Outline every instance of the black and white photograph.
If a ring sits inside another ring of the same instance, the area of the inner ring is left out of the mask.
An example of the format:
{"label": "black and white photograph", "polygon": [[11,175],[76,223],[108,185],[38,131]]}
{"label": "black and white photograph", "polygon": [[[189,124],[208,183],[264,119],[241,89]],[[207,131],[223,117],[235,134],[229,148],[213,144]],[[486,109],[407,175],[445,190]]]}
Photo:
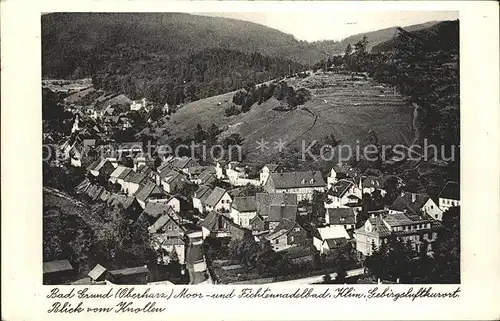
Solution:
{"label": "black and white photograph", "polygon": [[41,14],[41,89],[43,197],[43,285],[246,285],[461,284],[461,160],[460,23],[458,11],[268,11],[249,12],[49,12]]}

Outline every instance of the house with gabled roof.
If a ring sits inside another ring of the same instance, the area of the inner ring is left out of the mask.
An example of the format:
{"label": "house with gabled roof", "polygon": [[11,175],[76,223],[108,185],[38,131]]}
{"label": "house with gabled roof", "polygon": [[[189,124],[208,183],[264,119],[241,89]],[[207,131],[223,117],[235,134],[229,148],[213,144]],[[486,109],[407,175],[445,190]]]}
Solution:
{"label": "house with gabled roof", "polygon": [[331,186],[327,192],[327,198],[324,205],[325,208],[335,208],[354,207],[351,205],[358,205],[362,198],[362,193],[360,188],[350,180],[345,179],[341,179]]}
{"label": "house with gabled roof", "polygon": [[123,179],[123,183],[122,185],[123,191],[129,195],[134,195],[142,184],[146,184],[149,179],[148,176],[152,170],[146,166],[141,168],[134,172],[133,171]]}
{"label": "house with gabled roof", "polygon": [[266,221],[261,215],[257,214],[250,220],[250,228],[253,234],[258,233],[264,232],[269,230],[269,222]]}
{"label": "house with gabled roof", "polygon": [[347,244],[347,242],[351,239],[348,233],[344,227],[340,225],[329,225],[331,226],[317,227],[317,234],[313,238],[313,243],[315,247],[321,254],[326,253],[339,248]]}
{"label": "house with gabled roof", "polygon": [[296,246],[306,246],[311,244],[311,240],[308,235],[307,231],[298,223],[296,221],[284,218],[279,223],[276,227],[273,232],[272,232],[264,238],[268,240],[275,251],[280,251]]}
{"label": "house with gabled roof", "polygon": [[333,226],[340,226],[347,230],[351,230],[355,228],[356,222],[357,212],[352,208],[327,208],[325,214],[325,224]]}
{"label": "house with gabled roof", "polygon": [[257,215],[263,216],[263,219],[267,221],[268,217],[269,217],[270,207],[278,205],[291,206],[298,205],[297,194],[271,193],[256,193],[256,205]]}
{"label": "house with gabled roof", "polygon": [[218,237],[228,237],[232,239],[237,239],[241,240],[246,235],[251,235],[251,231],[240,226],[234,223],[230,217],[219,212],[215,211],[211,211],[200,224],[202,228],[202,234],[204,239],[209,236]]}
{"label": "house with gabled roof", "polygon": [[229,212],[231,207],[232,199],[228,192],[224,189],[219,187],[215,187],[211,194],[207,198],[205,202],[205,206],[207,211],[216,211]]}
{"label": "house with gabled roof", "polygon": [[363,190],[363,194],[367,193],[368,194],[372,194],[374,191],[379,190],[382,196],[383,196],[387,193],[384,187],[384,181],[383,176],[379,177],[368,176],[363,180],[362,184]]}
{"label": "house with gabled roof", "polygon": [[238,196],[233,199],[231,206],[231,217],[235,223],[240,225],[243,227],[251,229],[251,225],[250,220],[257,214],[256,197],[254,196]]}
{"label": "house with gabled roof", "polygon": [[360,176],[361,174],[359,170],[350,166],[351,165],[343,164],[336,164],[338,165],[334,165],[330,171],[329,175],[327,178],[327,188],[329,189],[333,185],[339,180],[341,179],[345,179],[354,178]]}
{"label": "house with gabled roof", "polygon": [[280,166],[276,164],[265,164],[261,169],[259,172],[260,183],[263,187],[265,185],[269,177],[270,173],[274,173],[279,172],[282,170],[281,166]]}
{"label": "house with gabled roof", "polygon": [[324,192],[325,187],[325,183],[320,171],[305,171],[301,172],[290,172],[270,173],[267,181],[263,189],[269,193],[281,193],[296,194],[299,202],[306,199],[312,200],[313,192],[315,191],[320,192]]}
{"label": "house with gabled roof", "polygon": [[75,272],[74,268],[68,260],[56,260],[58,261],[43,262],[43,284],[59,284],[67,280],[73,276]]}
{"label": "house with gabled roof", "polygon": [[438,197],[439,207],[443,212],[447,210],[452,207],[460,206],[460,185],[456,182],[448,181],[443,188],[440,193]]}
{"label": "house with gabled roof", "polygon": [[267,220],[269,223],[269,230],[274,231],[282,220],[286,219],[293,222],[296,220],[298,209],[298,205],[292,205],[281,204],[277,205],[270,205]]}
{"label": "house with gabled roof", "polygon": [[147,201],[153,200],[158,201],[168,201],[171,197],[166,194],[163,190],[152,181],[146,180],[145,184],[141,184],[138,190],[136,191],[135,196],[140,204],[144,208]]}
{"label": "house with gabled roof", "polygon": [[405,243],[409,242],[417,252],[425,251],[426,253],[432,250],[433,243],[437,240],[438,234],[444,226],[438,221],[425,214],[414,214],[398,212],[392,212],[388,210],[381,210],[379,211],[370,212],[370,216],[362,227],[355,230],[356,246],[357,251],[364,255],[371,255],[373,245],[378,248],[384,243],[387,244],[392,237],[400,241]]}
{"label": "house with gabled roof", "polygon": [[424,193],[417,193],[403,192],[396,199],[388,208],[391,210],[399,212],[407,212],[413,214],[417,214],[424,213],[435,219],[441,221],[443,212],[439,207],[429,195]]}
{"label": "house with gabled roof", "polygon": [[204,213],[206,210],[206,205],[205,207],[206,201],[207,199],[212,192],[212,190],[209,186],[205,185],[201,185],[198,189],[193,195],[192,201],[193,203],[193,207],[199,211],[199,212]]}
{"label": "house with gabled roof", "polygon": [[166,212],[162,213],[148,229],[152,235],[155,249],[164,249],[170,253],[175,251],[179,259],[180,264],[185,264],[185,230],[181,224],[182,220],[172,208],[169,208]]}

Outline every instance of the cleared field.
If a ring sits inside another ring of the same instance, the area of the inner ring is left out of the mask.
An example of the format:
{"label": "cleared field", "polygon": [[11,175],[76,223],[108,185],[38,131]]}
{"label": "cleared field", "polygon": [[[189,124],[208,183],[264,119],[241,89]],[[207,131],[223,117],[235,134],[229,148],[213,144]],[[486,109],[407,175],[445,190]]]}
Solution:
{"label": "cleared field", "polygon": [[[411,108],[402,96],[394,92],[393,88],[379,84],[371,80],[353,80],[349,75],[329,74],[316,74],[304,79],[288,79],[288,83],[297,88],[305,88],[311,91],[312,99],[296,110],[286,112],[272,110],[281,103],[273,98],[260,105],[255,104],[248,113],[227,117],[223,113],[232,103],[233,92],[187,104],[172,116],[167,126],[173,135],[180,136],[192,133],[198,123],[207,128],[213,123],[226,130],[225,134],[238,132],[244,140],[243,149],[247,155],[247,160],[251,162],[265,162],[267,158],[278,152],[274,143],[280,139],[287,143],[287,147],[300,149],[303,144],[307,145],[311,142],[332,134],[344,144],[353,144],[366,138],[370,129],[375,132],[380,142],[386,144],[407,143],[412,141],[411,124]],[[269,142],[269,149],[262,151],[256,149],[258,141],[263,140]]]}

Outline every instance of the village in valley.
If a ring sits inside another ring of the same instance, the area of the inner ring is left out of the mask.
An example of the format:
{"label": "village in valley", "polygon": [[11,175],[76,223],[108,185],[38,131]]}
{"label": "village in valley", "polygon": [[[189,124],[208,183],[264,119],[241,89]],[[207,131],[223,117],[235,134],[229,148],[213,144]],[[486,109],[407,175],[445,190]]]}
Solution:
{"label": "village in valley", "polygon": [[[203,120],[189,134],[176,135],[173,115],[182,112],[192,100],[188,95],[158,100],[100,89],[93,78],[66,81],[43,79],[43,193],[44,251],[43,274],[44,284],[256,284],[279,283],[313,284],[398,283],[459,283],[460,238],[460,186],[455,175],[447,176],[443,162],[386,159],[326,160],[319,165],[313,160],[293,161],[283,158],[285,152],[258,156],[258,142],[242,136],[230,126]],[[239,95],[259,96],[250,105],[248,114],[274,101],[289,109],[284,111],[272,109],[268,115],[281,115],[289,112],[316,113],[310,106],[321,91],[362,87],[364,98],[376,90],[373,101],[391,100],[388,104],[398,104],[394,86],[383,86],[373,79],[373,72],[349,69],[341,56],[299,69],[285,68],[282,76],[244,86],[230,93],[216,93],[208,98],[212,109],[226,109],[225,117],[230,118],[235,109],[246,107],[246,98],[239,102]],[[335,79],[336,89],[293,89],[291,84],[326,81]],[[191,141],[211,147],[220,146],[218,156],[189,147]],[[429,178],[434,168],[440,168],[438,183]],[[418,174],[408,179],[409,172]],[[318,104],[327,104],[322,97]],[[338,146],[343,137],[336,137]]]}

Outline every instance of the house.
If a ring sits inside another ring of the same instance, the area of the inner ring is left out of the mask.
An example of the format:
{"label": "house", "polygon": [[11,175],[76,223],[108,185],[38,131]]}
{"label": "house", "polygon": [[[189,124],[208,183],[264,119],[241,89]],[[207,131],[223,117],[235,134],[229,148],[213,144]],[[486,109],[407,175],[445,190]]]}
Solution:
{"label": "house", "polygon": [[216,211],[229,212],[231,207],[232,199],[228,192],[226,190],[219,187],[215,187],[211,194],[207,198],[205,202],[206,210],[211,211],[215,210]]}
{"label": "house", "polygon": [[169,156],[166,158],[164,158],[164,160],[157,170],[159,173],[166,170],[174,170],[172,169],[181,170],[186,170],[191,167],[200,166],[198,162],[192,158],[190,157],[182,156],[184,157],[175,157]]}
{"label": "house", "polygon": [[298,203],[296,194],[269,193],[256,193],[256,203],[257,215],[261,215],[264,220],[268,219],[271,206],[281,205],[290,206],[297,205]]}
{"label": "house", "polygon": [[96,282],[100,282],[110,278],[110,276],[108,271],[106,268],[99,264],[95,264],[97,265],[88,273],[88,277],[89,277],[91,281]]}
{"label": "house", "polygon": [[424,213],[437,220],[441,221],[443,212],[430,196],[426,194],[422,193],[416,193],[402,192],[401,194],[388,208],[395,211],[402,212],[409,212],[415,214]]}
{"label": "house", "polygon": [[341,226],[347,230],[354,229],[356,224],[356,218],[357,214],[355,210],[351,208],[327,208],[325,214],[325,221],[327,225],[334,226]]}
{"label": "house", "polygon": [[427,252],[432,250],[432,244],[436,241],[439,230],[443,227],[441,223],[424,214],[419,215],[404,213],[391,213],[387,210],[383,210],[372,213],[363,226],[355,230],[356,246],[357,251],[366,256],[371,255],[373,246],[378,248],[384,243],[388,243],[391,237],[393,237],[405,243],[409,241],[417,252],[423,251]]}
{"label": "house", "polygon": [[270,193],[281,193],[296,194],[299,201],[307,199],[312,201],[313,191],[324,192],[325,187],[325,183],[321,174],[319,171],[306,171],[304,172],[293,172],[271,173],[263,189]]}
{"label": "house", "polygon": [[334,166],[333,166],[328,177],[327,178],[327,189],[330,189],[332,185],[333,185],[340,179],[354,178],[355,177],[360,176],[360,171],[346,164],[338,164]]}
{"label": "house", "polygon": [[250,228],[253,233],[258,233],[262,232],[270,230],[269,229],[269,222],[266,221],[262,216],[257,214],[250,220]]}
{"label": "house", "polygon": [[114,170],[109,176],[109,182],[113,184],[117,183],[118,177],[125,171],[131,172],[131,169],[122,165],[117,165],[117,166]]}
{"label": "house", "polygon": [[353,207],[350,205],[358,205],[362,197],[361,188],[355,184],[351,181],[346,179],[341,179],[331,186],[327,193],[327,198],[324,205],[325,208],[336,208]]}
{"label": "house", "polygon": [[311,241],[306,230],[302,226],[296,222],[288,219],[282,219],[271,234],[267,235],[264,239],[268,240],[275,251],[280,251],[285,250],[291,247],[298,246],[305,246],[311,243]]}
{"label": "house", "polygon": [[234,222],[242,226],[243,227],[251,229],[251,224],[250,222],[257,213],[256,198],[255,196],[247,196],[243,197],[234,197],[231,206],[231,211],[230,215]]}
{"label": "house", "polygon": [[295,221],[297,216],[298,206],[294,205],[278,204],[280,205],[270,205],[267,220],[269,223],[269,230],[274,231],[282,220],[286,219],[290,221]]}
{"label": "house", "polygon": [[188,179],[186,178],[184,174],[176,170],[165,167],[157,176],[157,184],[161,186],[165,192],[172,194],[180,191],[185,185],[189,183]]}
{"label": "house", "polygon": [[113,170],[108,174],[111,174],[115,169],[115,165],[114,167],[112,163],[105,159],[98,159],[92,163],[87,167],[87,171],[92,175],[96,177],[99,176],[101,169],[106,168],[105,171],[108,172],[109,170]]}
{"label": "house", "polygon": [[278,172],[282,170],[280,166],[276,164],[267,164],[263,166],[259,173],[260,183],[263,187],[265,185],[269,177],[270,173],[274,173]]}
{"label": "house", "polygon": [[313,244],[318,251],[322,254],[338,249],[347,244],[350,239],[349,235],[344,227],[340,225],[331,225],[329,226],[317,228],[317,235],[313,237]]}
{"label": "house", "polygon": [[199,185],[208,185],[215,184],[215,183],[217,179],[215,175],[215,168],[213,167],[209,167],[198,176],[195,183]]}
{"label": "house", "polygon": [[146,108],[147,106],[147,99],[145,98],[143,98],[139,101],[135,101],[135,100],[130,103],[130,110],[133,111],[137,111],[143,108]]}
{"label": "house", "polygon": [[372,194],[375,190],[379,190],[382,196],[383,196],[387,193],[385,189],[384,188],[384,183],[382,177],[367,177],[362,181],[363,194],[367,193],[368,194]]}
{"label": "house", "polygon": [[155,200],[160,201],[168,201],[171,197],[166,194],[162,189],[153,182],[146,180],[146,183],[140,186],[138,190],[136,191],[135,196],[139,203],[141,204],[142,208],[145,208],[146,201],[151,201]]}
{"label": "house", "polygon": [[113,172],[110,176],[110,182],[111,180],[111,176],[113,175],[117,175],[116,178],[116,180],[113,179],[115,184],[117,184],[121,186],[121,190],[124,190],[125,186],[126,186],[125,181],[129,178],[127,177],[134,174],[134,172],[131,168],[125,167],[124,168],[124,169],[117,174]]}
{"label": "house", "polygon": [[43,284],[60,284],[65,282],[69,279],[75,274],[75,270],[68,260],[56,260],[58,261],[43,262]]}
{"label": "house", "polygon": [[456,182],[448,181],[443,188],[438,197],[439,207],[443,212],[447,210],[452,207],[460,206],[460,185]]}
{"label": "house", "polygon": [[123,191],[129,195],[134,195],[138,190],[142,184],[146,184],[147,180],[149,179],[148,176],[151,171],[151,169],[147,167],[142,167],[135,172],[133,171],[123,179],[123,183],[122,185]]}
{"label": "house", "polygon": [[225,165],[226,165],[224,161],[220,160],[216,162],[215,170],[216,176],[217,179],[221,179],[225,178]]}
{"label": "house", "polygon": [[213,191],[210,187],[202,184],[194,194],[192,199],[193,205],[193,207],[199,211],[199,212],[203,213],[207,211],[205,206],[206,202],[207,199],[212,192]]}
{"label": "house", "polygon": [[207,175],[211,173],[215,174],[215,167],[211,166],[189,166],[191,167],[183,168],[182,170],[187,176],[188,180],[193,183],[199,185],[204,183],[200,177],[201,174]]}
{"label": "house", "polygon": [[128,285],[133,284],[147,284],[149,276],[149,270],[146,265],[142,266],[109,271],[111,277],[110,281],[116,284],[124,284]]}
{"label": "house", "polygon": [[158,217],[156,221],[149,227],[149,231],[153,236],[155,246],[155,250],[162,249],[166,250],[169,253],[176,252],[180,264],[185,264],[185,243],[184,236],[185,238],[184,230],[180,223],[182,221],[171,208]]}
{"label": "house", "polygon": [[251,235],[251,231],[240,226],[234,223],[231,218],[223,214],[216,211],[211,211],[207,216],[201,223],[203,239],[204,239],[208,236],[219,237],[228,237],[234,240],[236,239],[241,240],[246,235]]}

